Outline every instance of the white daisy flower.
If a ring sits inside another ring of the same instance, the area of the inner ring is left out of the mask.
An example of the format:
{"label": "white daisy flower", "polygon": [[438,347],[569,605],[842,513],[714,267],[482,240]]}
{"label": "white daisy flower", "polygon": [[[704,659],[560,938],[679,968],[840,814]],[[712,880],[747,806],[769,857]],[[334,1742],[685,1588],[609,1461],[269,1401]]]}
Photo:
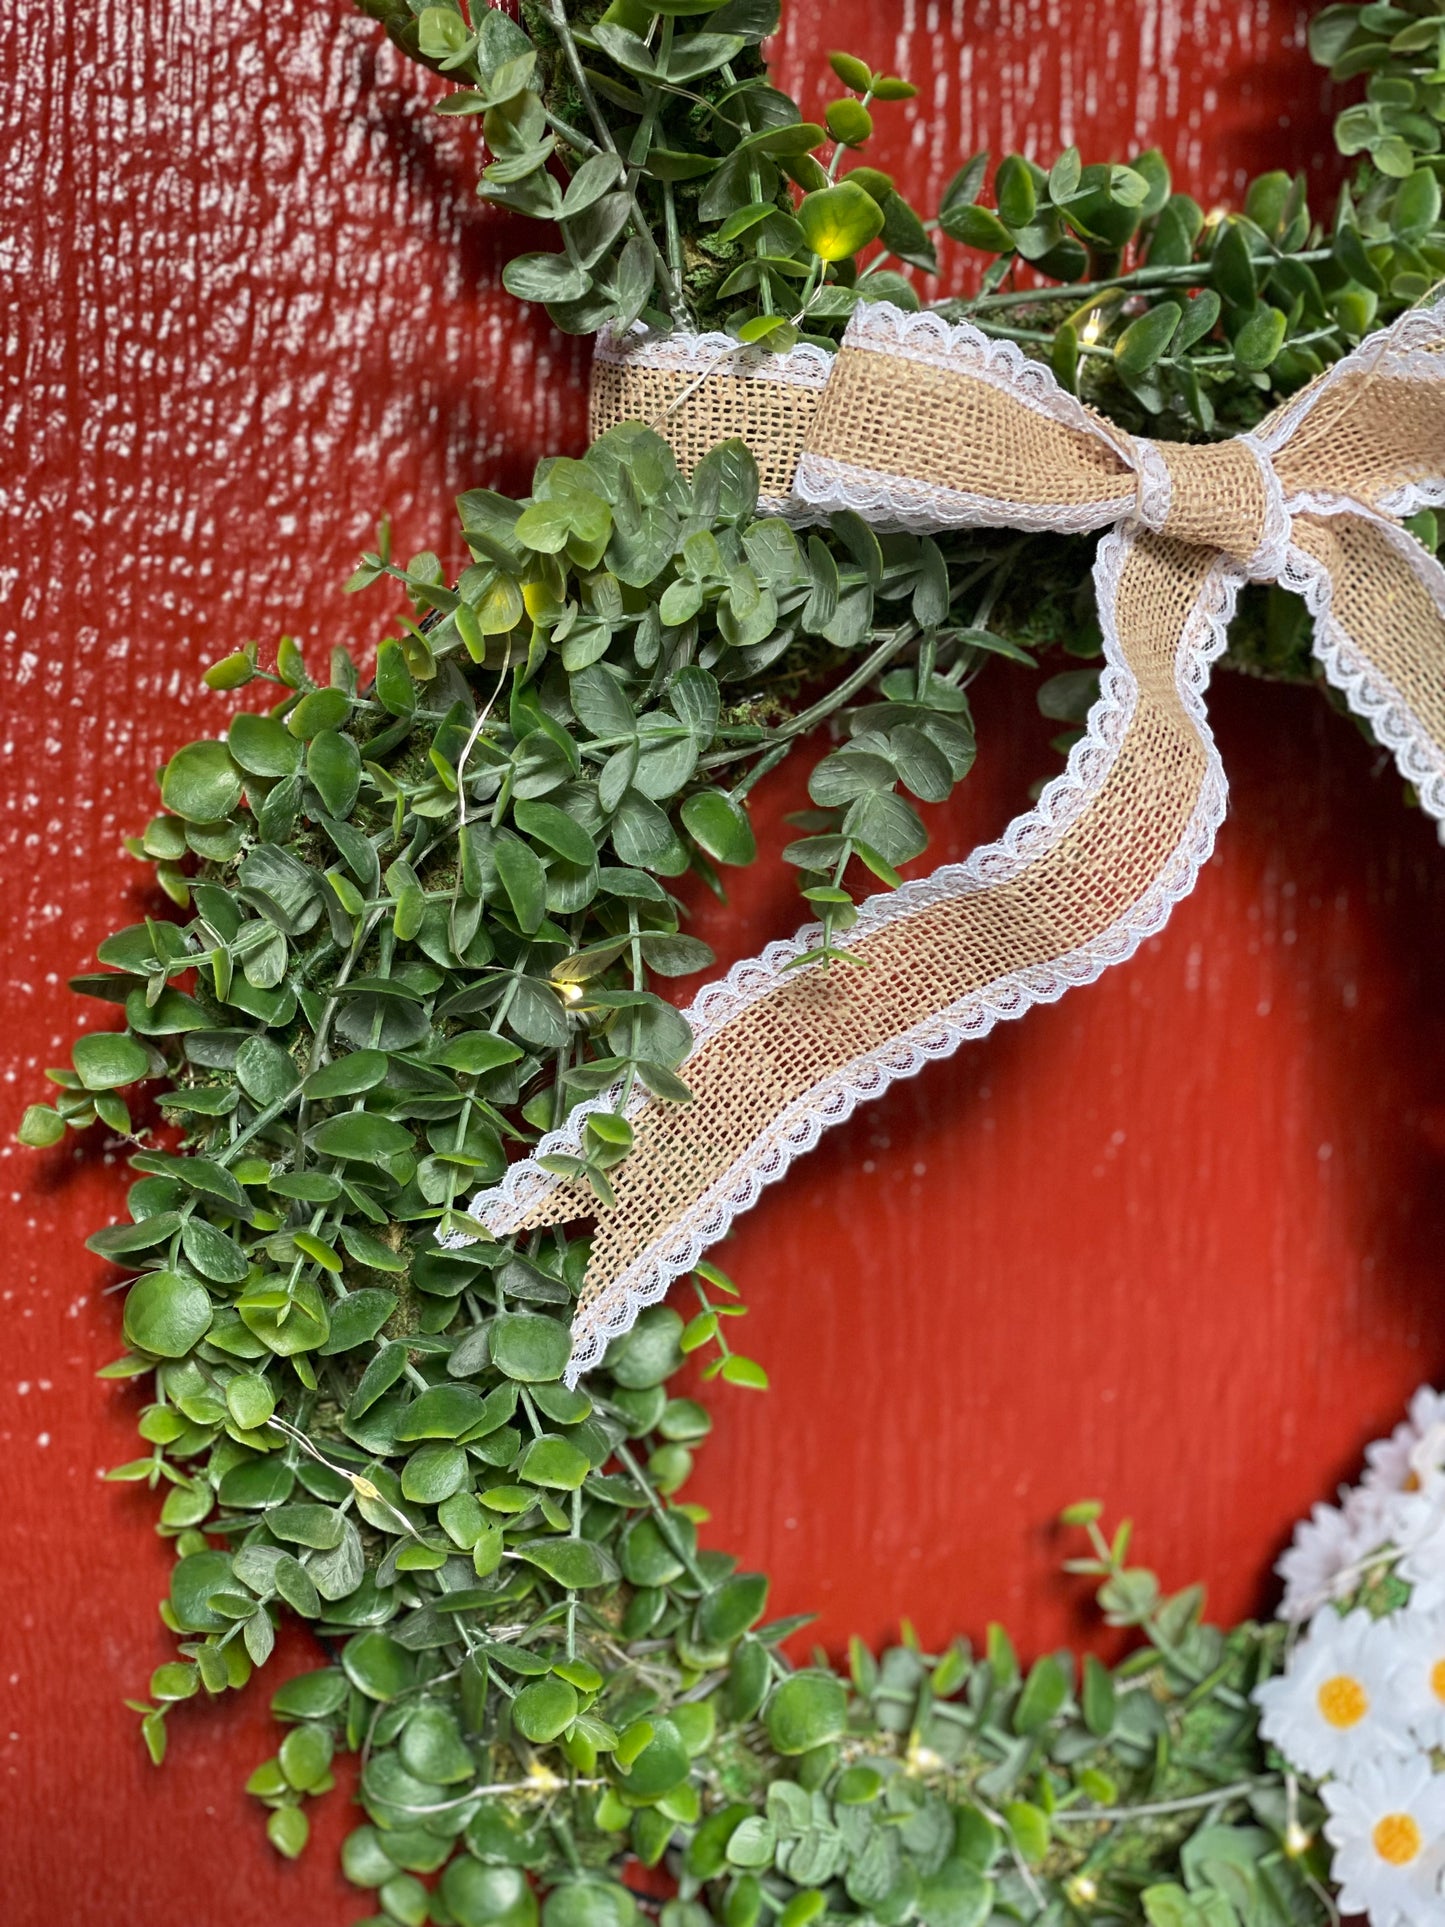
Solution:
{"label": "white daisy flower", "polygon": [[1445,1776],[1435,1776],[1427,1759],[1417,1754],[1408,1761],[1386,1761],[1362,1766],[1349,1781],[1334,1780],[1320,1789],[1329,1814],[1323,1831],[1334,1850],[1332,1877],[1339,1890],[1339,1905],[1345,1914],[1368,1914],[1373,1927],[1437,1927],[1445,1916],[1439,1881],[1445,1861]]}
{"label": "white daisy flower", "polygon": [[1393,1499],[1382,1491],[1357,1488],[1346,1494],[1342,1507],[1315,1504],[1309,1520],[1298,1525],[1291,1545],[1274,1568],[1286,1584],[1279,1616],[1294,1624],[1311,1619],[1321,1607],[1354,1591],[1362,1579],[1361,1564],[1393,1538]]}
{"label": "white daisy flower", "polygon": [[1445,1606],[1445,1484],[1437,1484],[1432,1490],[1398,1497],[1394,1500],[1394,1541],[1401,1547],[1402,1555],[1397,1569],[1400,1577],[1408,1581],[1412,1589],[1409,1611],[1430,1614]]}
{"label": "white daisy flower", "polygon": [[1298,1524],[1291,1544],[1274,1567],[1286,1586],[1279,1616],[1292,1623],[1302,1623],[1312,1617],[1319,1608],[1349,1589],[1343,1582],[1355,1559],[1354,1535],[1343,1509],[1316,1502],[1309,1519]]}
{"label": "white daisy flower", "polygon": [[[1422,1487],[1421,1469],[1413,1456],[1427,1434],[1438,1432],[1437,1448],[1445,1437],[1445,1395],[1428,1386],[1421,1386],[1411,1398],[1407,1419],[1397,1425],[1389,1438],[1372,1442],[1366,1449],[1367,1468],[1362,1481],[1367,1488],[1399,1492],[1414,1492]],[[1426,1469],[1438,1476],[1443,1466],[1438,1449],[1426,1462]]]}
{"label": "white daisy flower", "polygon": [[1413,1750],[1392,1690],[1391,1673],[1396,1660],[1389,1622],[1375,1621],[1362,1609],[1341,1618],[1328,1608],[1317,1617],[1291,1657],[1285,1673],[1260,1685],[1253,1695],[1262,1712],[1260,1731],[1295,1767],[1316,1778],[1331,1774],[1347,1775],[1362,1764],[1388,1754],[1406,1754]]}
{"label": "white daisy flower", "polygon": [[1390,1622],[1397,1656],[1392,1685],[1400,1717],[1404,1718],[1423,1749],[1445,1747],[1445,1612],[1419,1613],[1412,1610],[1395,1615]]}

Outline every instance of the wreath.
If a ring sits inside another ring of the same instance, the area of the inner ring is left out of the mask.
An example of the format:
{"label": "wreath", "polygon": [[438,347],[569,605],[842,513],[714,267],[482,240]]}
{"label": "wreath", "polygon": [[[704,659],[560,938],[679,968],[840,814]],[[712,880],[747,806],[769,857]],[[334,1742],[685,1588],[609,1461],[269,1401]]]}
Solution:
{"label": "wreath", "polygon": [[[1224,797],[1201,703],[1210,660],[1317,683],[1398,755],[1410,801],[1445,814],[1430,625],[1439,626],[1440,310],[1422,305],[1444,268],[1445,6],[1329,6],[1311,27],[1313,58],[1366,89],[1336,125],[1359,170],[1325,224],[1282,172],[1252,182],[1241,214],[1203,214],[1154,151],[1117,165],[1025,158],[967,161],[928,220],[863,159],[876,109],[916,90],[844,53],[822,125],[771,84],[760,54],[780,0],[522,0],[520,25],[497,8],[362,0],[399,47],[455,82],[436,110],[482,119],[484,200],[556,224],[562,247],[512,259],[504,283],[567,330],[601,336],[588,454],[540,463],[527,501],[474,489],[458,503],[472,564],[452,583],[434,554],[395,559],[384,529],[351,585],[405,591],[370,678],[338,650],[323,681],[291,640],[226,656],[204,680],[277,698],[168,760],[158,814],[131,846],[178,909],[111,935],[78,990],[124,1008],[124,1029],[85,1032],[20,1135],[40,1148],[96,1123],[134,1145],[127,1217],[88,1243],[130,1274],[116,1379],[149,1378],[140,1456],[108,1476],[151,1486],[177,1557],[163,1614],[179,1645],[134,1709],[158,1765],[177,1704],[238,1689],[269,1659],[282,1611],[311,1625],[327,1659],[274,1693],[281,1745],[249,1778],[276,1850],[299,1855],[339,1749],[359,1755],[362,1822],[345,1843],[344,1870],[402,1927],[678,1927],[1148,1919],[1159,1927],[1263,1927],[1367,1910],[1380,1927],[1445,1920],[1445,1403],[1426,1390],[1339,1508],[1318,1507],[1285,1558],[1282,1621],[1211,1627],[1198,1586],[1168,1597],[1090,1501],[1066,1512],[1106,1622],[1140,1636],[1119,1666],[1052,1653],[1023,1669],[1007,1637],[792,1661],[803,1619],[767,1619],[768,1580],[704,1544],[683,1491],[710,1417],[669,1383],[690,1355],[728,1387],[766,1388],[765,1370],[729,1342],[738,1288],[703,1252],[763,1183],[888,1079],[1121,958],[1193,882]],[[752,861],[751,788],[828,725],[791,861],[815,924],[679,1011],[650,985],[709,965],[668,882]],[[914,803],[944,800],[974,761],[974,682],[1056,648],[1067,662],[1038,691],[1067,764],[1003,845],[900,889],[927,839]],[[977,294],[925,309],[908,270],[933,274],[939,232],[988,258]],[[1091,816],[1127,762],[1126,826],[1157,827],[1121,887]],[[942,959],[1005,891],[1004,960],[980,988]],[[1063,852],[1108,909],[1082,936],[1036,879]],[[658,1300],[684,1274],[690,1316]]]}

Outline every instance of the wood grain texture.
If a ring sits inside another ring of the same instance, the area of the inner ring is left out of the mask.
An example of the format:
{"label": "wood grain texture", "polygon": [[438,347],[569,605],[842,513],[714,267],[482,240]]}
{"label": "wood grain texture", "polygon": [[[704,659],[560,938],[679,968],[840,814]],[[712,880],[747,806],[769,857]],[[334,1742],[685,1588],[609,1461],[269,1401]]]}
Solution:
{"label": "wood grain texture", "polygon": [[[247,0],[88,11],[23,8],[0,41],[0,81],[12,101],[5,210],[4,707],[0,849],[6,887],[0,1409],[9,1535],[0,1569],[0,1920],[210,1927],[342,1922],[367,1911],[335,1871],[345,1796],[332,1799],[302,1865],[277,1863],[239,1783],[271,1747],[262,1685],[216,1712],[180,1711],[166,1769],[150,1770],[122,1701],[169,1650],[153,1611],[169,1565],[144,1492],[101,1485],[99,1470],[132,1455],[137,1392],[91,1376],[119,1347],[119,1306],[81,1237],[120,1209],[124,1178],[113,1146],[35,1157],[7,1137],[82,1014],[63,986],[105,932],[151,903],[118,841],[152,810],[151,771],[178,742],[220,726],[225,707],[197,689],[201,664],[249,635],[368,645],[384,628],[385,602],[343,600],[338,587],[378,513],[391,512],[401,546],[451,546],[449,496],[475,482],[522,488],[536,455],[579,445],[586,351],[515,311],[497,277],[522,235],[475,207],[472,138],[427,116],[427,84],[335,0],[297,19]],[[695,1490],[715,1511],[711,1537],[775,1572],[774,1608],[820,1607],[824,1640],[884,1636],[908,1612],[929,1640],[1006,1616],[1033,1651],[1075,1629],[1078,1595],[1056,1578],[1051,1512],[1086,1490],[1139,1517],[1141,1546],[1173,1582],[1206,1576],[1222,1613],[1268,1603],[1267,1571],[1291,1519],[1341,1476],[1445,1351],[1435,1287],[1445,1148],[1445,1038],[1436,964],[1445,935],[1445,857],[1352,728],[1311,695],[1226,681],[1214,705],[1236,809],[1197,893],[1131,967],[934,1068],[840,1130],[746,1221],[724,1255],[753,1302],[748,1343],[774,1373],[774,1396],[724,1395]],[[1298,48],[1303,9],[1251,0],[1156,4],[792,1],[781,74],[812,109],[829,93],[821,54],[839,43],[915,76],[933,119],[915,141],[901,114],[882,116],[878,157],[925,203],[972,146],[1081,144],[1094,157],[1157,140],[1206,204],[1266,163],[1329,169],[1326,103]],[[980,770],[936,823],[939,859],[997,831],[1050,760],[1026,682],[1001,673],[982,692]],[[727,962],[793,925],[793,881],[774,859],[697,924]],[[773,847],[802,772],[785,770],[761,803]]]}

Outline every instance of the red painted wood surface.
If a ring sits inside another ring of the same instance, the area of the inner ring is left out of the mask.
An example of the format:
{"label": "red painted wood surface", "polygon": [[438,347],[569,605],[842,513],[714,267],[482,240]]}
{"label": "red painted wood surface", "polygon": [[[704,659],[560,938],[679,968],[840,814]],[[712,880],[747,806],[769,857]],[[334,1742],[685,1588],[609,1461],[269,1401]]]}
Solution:
{"label": "red painted wood surface", "polygon": [[[519,231],[476,210],[471,136],[427,117],[431,88],[335,0],[304,16],[245,0],[19,11],[0,44],[11,123],[3,257],[13,276],[7,322],[3,866],[6,886],[0,1406],[5,1530],[0,1566],[0,1922],[143,1921],[147,1927],[323,1927],[366,1911],[334,1867],[347,1808],[338,1794],[299,1867],[274,1860],[239,1783],[271,1747],[263,1683],[226,1708],[178,1713],[167,1768],[151,1771],[123,1705],[168,1648],[153,1609],[169,1566],[144,1492],[99,1484],[100,1469],[131,1456],[136,1393],[92,1378],[119,1347],[119,1306],[80,1238],[120,1209],[124,1174],[107,1150],[39,1157],[8,1147],[8,1133],[82,1014],[63,986],[105,932],[148,902],[118,840],[152,809],[151,769],[224,713],[196,687],[201,663],[251,634],[368,644],[387,608],[338,594],[355,549],[388,510],[402,545],[451,544],[449,496],[475,482],[522,488],[536,455],[578,446],[587,351],[518,314],[497,283]],[[820,1608],[822,1638],[883,1637],[908,1613],[930,1641],[1002,1616],[1034,1650],[1082,1623],[1046,1523],[1061,1502],[1090,1491],[1138,1517],[1140,1547],[1174,1583],[1205,1576],[1223,1614],[1268,1605],[1268,1570],[1292,1519],[1348,1471],[1419,1379],[1445,1368],[1445,1315],[1436,1288],[1445,1147],[1445,856],[1351,727],[1312,695],[1224,679],[1214,704],[1235,810],[1197,893],[1133,965],[928,1072],[840,1130],[747,1220],[725,1254],[753,1304],[748,1341],[774,1374],[774,1395],[724,1394],[695,1490],[714,1510],[713,1538],[774,1571],[776,1609]],[[901,113],[881,116],[879,155],[925,203],[971,146],[1078,142],[1094,157],[1156,140],[1202,200],[1229,197],[1259,164],[1328,166],[1327,99],[1299,49],[1303,9],[1256,0],[792,2],[780,71],[811,108],[826,98],[822,53],[838,43],[914,75],[935,118],[914,140]],[[937,824],[940,860],[997,831],[1050,763],[1029,688],[1005,670],[982,692],[979,770]],[[699,922],[726,962],[793,925],[792,881],[773,862]],[[788,771],[762,801],[769,827],[799,798]]]}

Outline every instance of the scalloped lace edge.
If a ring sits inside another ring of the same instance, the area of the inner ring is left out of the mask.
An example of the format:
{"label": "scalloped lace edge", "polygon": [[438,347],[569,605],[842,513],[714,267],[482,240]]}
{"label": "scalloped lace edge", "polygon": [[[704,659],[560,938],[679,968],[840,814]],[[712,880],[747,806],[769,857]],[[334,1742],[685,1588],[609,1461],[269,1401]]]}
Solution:
{"label": "scalloped lace edge", "polygon": [[[1278,577],[1279,585],[1301,596],[1314,621],[1312,650],[1328,681],[1343,694],[1352,711],[1369,723],[1378,740],[1389,749],[1402,776],[1415,787],[1422,809],[1434,820],[1445,843],[1445,755],[1401,692],[1366,656],[1333,613],[1333,584],[1326,566],[1292,544]],[[1377,527],[1421,580],[1445,623],[1445,570],[1405,529],[1351,501],[1313,496],[1291,505],[1310,515],[1350,514]],[[1428,494],[1428,487],[1408,493]]]}
{"label": "scalloped lace edge", "polygon": [[812,344],[800,344],[784,353],[769,352],[762,344],[745,344],[722,332],[662,334],[650,331],[638,322],[623,337],[608,329],[596,339],[595,358],[609,365],[635,365],[660,371],[702,377],[719,373],[818,389],[825,387],[835,359],[833,352]]}
{"label": "scalloped lace edge", "polygon": [[800,458],[794,480],[795,496],[818,515],[843,506],[864,515],[876,528],[936,533],[940,528],[996,526],[1028,531],[1086,533],[1117,524],[1135,511],[1138,494],[1133,489],[1120,497],[1079,504],[1046,504],[1009,501],[867,468],[817,453],[806,453]]}

